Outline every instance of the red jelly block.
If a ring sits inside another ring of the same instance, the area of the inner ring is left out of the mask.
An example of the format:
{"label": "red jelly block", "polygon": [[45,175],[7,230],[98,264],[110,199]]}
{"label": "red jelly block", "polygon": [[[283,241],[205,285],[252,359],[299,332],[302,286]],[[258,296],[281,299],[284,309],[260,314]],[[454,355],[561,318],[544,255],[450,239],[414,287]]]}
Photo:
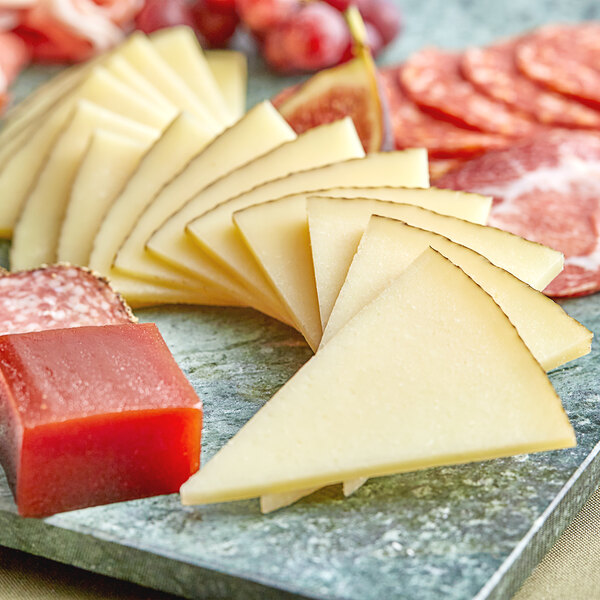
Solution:
{"label": "red jelly block", "polygon": [[36,517],[91,506],[174,492],[199,468],[202,415],[200,400],[179,368],[154,324],[124,324],[73,328],[0,336],[0,457],[21,516]]}

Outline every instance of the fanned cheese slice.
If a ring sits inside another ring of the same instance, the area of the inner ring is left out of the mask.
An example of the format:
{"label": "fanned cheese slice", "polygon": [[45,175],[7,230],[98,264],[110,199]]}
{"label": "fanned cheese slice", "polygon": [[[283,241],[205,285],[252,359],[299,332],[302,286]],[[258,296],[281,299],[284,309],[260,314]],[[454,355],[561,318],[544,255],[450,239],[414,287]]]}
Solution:
{"label": "fanned cheese slice", "polygon": [[247,80],[248,73],[247,58],[242,52],[231,50],[210,50],[205,53],[206,60],[219,88],[224,101],[231,115],[236,119],[241,118],[245,112],[246,108]]}
{"label": "fanned cheese slice", "polygon": [[70,191],[68,203],[60,233],[57,256],[58,261],[87,266],[95,237],[101,222],[111,203],[129,178],[148,148],[147,145],[124,136],[101,129],[94,132],[82,160]]}
{"label": "fanned cheese slice", "polygon": [[106,57],[102,64],[104,68],[118,79],[131,88],[150,101],[159,108],[173,112],[179,109],[171,102],[150,82],[126,60],[116,53]]}
{"label": "fanned cheese slice", "polygon": [[[107,218],[96,241],[92,259],[96,269],[106,268],[107,260],[112,264],[119,252],[119,272],[159,284],[176,285],[190,276],[146,252],[145,245],[149,237],[193,196],[216,180],[284,142],[296,137],[294,132],[269,102],[263,102],[255,106],[238,122],[215,139],[201,151],[187,153],[185,163],[179,151],[180,137],[192,143],[186,147],[192,151],[193,141],[184,131],[178,131],[149,157],[143,175],[141,169],[115,204]],[[221,281],[227,288],[213,286],[217,298],[210,295],[210,287],[205,285],[207,294],[201,303],[212,304],[226,293],[231,298],[245,294],[245,289],[233,278]],[[170,169],[168,177],[165,169]]]}
{"label": "fanned cheese slice", "polygon": [[406,267],[428,247],[432,247],[458,266],[487,292],[493,298],[510,320],[523,340],[542,367],[548,370],[588,353],[591,348],[592,333],[564,312],[561,306],[540,292],[535,290],[506,271],[494,265],[481,255],[442,236],[389,218],[372,216],[362,238],[332,312],[321,343],[325,345],[354,316],[397,278]]}
{"label": "fanned cheese slice", "polygon": [[222,128],[202,101],[195,95],[187,84],[177,74],[161,56],[147,37],[136,31],[119,47],[119,55],[127,61],[169,100],[175,106],[182,110],[186,110],[195,115],[205,127],[212,128],[216,135]]}
{"label": "fanned cheese slice", "polygon": [[404,221],[408,224],[438,233],[485,256],[492,262],[538,290],[543,289],[563,268],[563,257],[561,253],[537,243],[529,241],[507,232],[443,215],[417,207],[370,199],[310,198],[307,202],[309,227],[321,317],[326,325],[361,238],[372,214],[390,217]]}
{"label": "fanned cheese slice", "polygon": [[172,27],[157,31],[150,36],[151,44],[162,58],[188,86],[196,96],[204,105],[214,119],[223,126],[229,126],[239,118],[237,114],[230,113],[224,97],[221,93],[196,36],[192,29],[188,27]]}
{"label": "fanned cheese slice", "polygon": [[[314,351],[319,345],[323,329],[320,314],[306,212],[306,194],[299,194],[259,204],[234,213],[233,220],[248,248],[284,304],[299,331],[303,334]],[[336,188],[332,193],[360,196],[364,193],[383,194],[397,202],[413,204],[465,219],[486,219],[492,198],[467,193],[436,189],[378,188]],[[318,192],[329,196],[330,190]]]}
{"label": "fanned cheese slice", "polygon": [[22,211],[15,226],[10,258],[12,270],[34,268],[42,264],[56,262],[59,236],[62,223],[67,206],[71,187],[85,150],[95,128],[103,128],[139,141],[148,146],[160,136],[160,131],[146,126],[86,101],[81,100],[77,105],[68,124],[53,146],[23,206]]}
{"label": "fanned cheese slice", "polygon": [[202,150],[213,139],[212,132],[208,130],[194,117],[188,113],[184,112],[177,116],[143,158],[136,170],[112,203],[101,224],[94,241],[90,261],[90,267],[108,277],[117,252],[157,191],[186,165],[192,157]]}
{"label": "fanned cheese slice", "polygon": [[[251,289],[268,291],[271,287],[233,224],[232,215],[239,210],[267,201],[289,195],[342,185],[355,186],[380,184],[419,187],[428,187],[427,154],[425,150],[406,150],[398,152],[375,153],[359,159],[349,160],[292,174],[266,183],[218,206],[190,223],[187,228],[188,233],[204,251],[233,273]],[[151,239],[148,246],[153,249],[155,240]]]}
{"label": "fanned cheese slice", "polygon": [[152,103],[124,84],[103,68],[98,67],[93,69],[81,84],[53,107],[35,126],[31,132],[28,127],[23,133],[26,138],[12,153],[0,172],[0,231],[5,235],[10,235],[24,200],[55,140],[68,120],[78,100],[87,100],[110,111],[157,129],[162,130],[175,115],[171,112],[156,108]]}
{"label": "fanned cheese slice", "polygon": [[[295,172],[358,157],[364,156],[362,145],[350,117],[339,121],[312,128],[291,141],[276,148],[215,182],[192,198],[155,233],[148,242],[148,247],[154,254],[197,277],[221,285],[225,284],[220,279],[230,276],[214,260],[188,238],[184,227],[189,221],[219,206],[229,205],[227,201],[260,185],[269,180],[290,175]],[[253,297],[248,300],[249,304],[264,312],[274,311],[278,314],[287,315],[277,296],[263,276],[258,286],[249,286]],[[118,256],[116,265],[122,269],[126,268]],[[229,213],[229,227],[234,228]]]}
{"label": "fanned cheese slice", "polygon": [[191,477],[180,489],[183,504],[200,504],[238,500],[332,484],[359,477],[370,477],[573,446],[576,437],[552,385],[509,321],[491,297],[458,268],[430,248],[385,291],[357,315],[276,394],[199,472]]}

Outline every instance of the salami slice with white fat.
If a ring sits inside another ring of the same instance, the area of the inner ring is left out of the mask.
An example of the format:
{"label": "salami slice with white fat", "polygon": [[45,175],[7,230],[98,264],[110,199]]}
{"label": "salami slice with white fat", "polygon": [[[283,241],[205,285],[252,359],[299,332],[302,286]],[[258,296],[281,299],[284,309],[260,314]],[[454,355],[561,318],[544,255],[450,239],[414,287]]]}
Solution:
{"label": "salami slice with white fat", "polygon": [[461,62],[461,54],[444,52],[434,48],[428,48],[412,55],[406,62],[401,72],[401,81],[407,93],[418,106],[428,111],[438,118],[444,119],[459,125],[481,131],[515,137],[530,136],[538,125],[525,116],[512,110],[503,103],[491,99],[477,91],[475,87],[462,76],[460,68]]}
{"label": "salami slice with white fat", "polygon": [[430,157],[444,158],[470,157],[480,154],[486,150],[506,147],[511,140],[503,136],[489,134],[458,127],[446,121],[438,120],[420,110],[412,100],[405,94],[400,83],[401,66],[386,69],[380,72],[382,85],[389,107],[396,149],[415,147],[424,147],[428,149]]}
{"label": "salami slice with white fat", "polygon": [[577,25],[556,25],[540,28],[520,41],[515,50],[515,57],[518,68],[528,77],[550,89],[580,100],[596,108],[600,108],[600,23],[586,23]]}
{"label": "salami slice with white fat", "polygon": [[563,252],[565,256],[565,270],[543,291],[550,296],[563,297],[586,295],[600,290],[600,137],[583,132],[559,130],[547,135],[537,137],[508,149],[490,152],[468,162],[436,181],[437,187],[471,191],[493,196],[494,202],[488,224],[503,229]]}
{"label": "salami slice with white fat", "polygon": [[127,323],[136,321],[130,309],[122,298],[112,289],[106,280],[83,268],[69,265],[56,265],[28,271],[9,273],[0,273],[0,335],[85,326],[96,326]]}
{"label": "salami slice with white fat", "polygon": [[600,128],[600,112],[555,92],[549,91],[529,79],[518,70],[515,58],[515,52],[519,40],[509,40],[487,48],[471,48],[464,52],[461,64],[463,74],[479,91],[514,108],[530,115],[538,121],[545,124],[576,128]]}

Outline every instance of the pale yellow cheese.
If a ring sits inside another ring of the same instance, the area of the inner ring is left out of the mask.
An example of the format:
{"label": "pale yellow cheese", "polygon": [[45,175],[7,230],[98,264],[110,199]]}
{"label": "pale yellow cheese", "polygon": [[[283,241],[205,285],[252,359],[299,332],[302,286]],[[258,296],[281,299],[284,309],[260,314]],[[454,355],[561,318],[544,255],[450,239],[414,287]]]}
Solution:
{"label": "pale yellow cheese", "polygon": [[183,504],[224,502],[332,484],[360,477],[369,477],[573,446],[576,436],[549,380],[495,301],[457,267],[430,248],[385,291],[357,315],[285,385],[205,466],[180,488]]}
{"label": "pale yellow cheese", "polygon": [[[295,139],[250,162],[205,189],[193,198],[159,230],[149,240],[148,247],[151,251],[202,279],[222,285],[221,265],[216,263],[189,239],[185,231],[185,225],[192,219],[209,211],[218,205],[223,207],[235,204],[227,201],[262,184],[266,181],[280,177],[286,177],[291,173],[358,156],[365,156],[362,146],[351,119],[347,118],[339,121],[310,129]],[[265,305],[286,315],[285,310],[269,284],[258,270],[261,279],[259,285],[248,285],[256,299],[249,304],[262,311]],[[234,228],[229,212],[228,226]]]}
{"label": "pale yellow cheese", "polygon": [[428,247],[435,249],[458,266],[491,296],[511,321],[537,361],[548,370],[588,353],[591,347],[592,333],[564,312],[561,306],[471,249],[455,243],[440,235],[386,217],[372,216],[362,238],[332,312],[323,336],[322,345],[326,344],[355,315],[396,279],[404,269]]}
{"label": "pale yellow cheese", "polygon": [[[133,308],[169,304],[199,304],[198,295],[202,295],[203,291],[201,285],[194,289],[186,289],[164,286],[160,286],[138,279],[126,277],[116,274],[112,274],[110,280],[112,285],[127,301]],[[229,306],[227,299],[223,298],[220,302],[215,302],[216,305],[223,306]]]}
{"label": "pale yellow cheese", "polygon": [[[188,225],[187,231],[200,247],[225,266],[251,289],[268,291],[270,287],[233,223],[232,216],[235,212],[253,205],[288,195],[340,185],[372,185],[384,183],[388,185],[406,185],[425,188],[428,184],[427,155],[425,150],[407,150],[407,151],[371,154],[364,158],[355,159],[295,173],[270,181],[216,207]],[[153,249],[154,238],[148,244]]]}
{"label": "pale yellow cheese", "polygon": [[36,120],[47,112],[53,105],[79,85],[92,66],[86,65],[75,65],[62,71],[38,87],[17,104],[8,110],[3,119],[3,126],[0,132],[0,164],[4,163],[5,149],[17,134],[28,127]]}
{"label": "pale yellow cheese", "polygon": [[[119,265],[120,271],[155,283],[174,284],[187,276],[168,263],[163,262],[145,251],[145,245],[149,237],[193,196],[219,178],[287,140],[295,138],[294,132],[269,102],[262,102],[251,109],[241,120],[218,137],[185,165],[180,163],[170,177],[140,189],[133,190],[122,209],[115,213],[104,229],[105,238],[113,235],[118,228],[118,244],[101,243],[104,249],[100,249],[97,238],[98,251],[94,251],[92,258],[110,255],[111,263],[121,246]],[[228,278],[227,287],[234,294],[243,293],[244,288],[233,278]],[[172,155],[167,151],[156,158],[169,164]],[[128,206],[136,206],[132,219]],[[204,303],[211,303],[211,297],[207,296]],[[225,290],[217,289],[219,297]],[[178,142],[175,136],[174,145]]]}
{"label": "pale yellow cheese", "polygon": [[[306,213],[306,194],[299,194],[252,206],[233,214],[233,220],[247,246],[286,307],[298,330],[302,332],[313,350],[318,347],[323,329],[318,300]],[[382,188],[338,188],[330,191],[336,195],[360,197],[366,191],[373,194],[384,193],[397,201],[435,209],[442,213],[467,219],[486,219],[491,202],[491,198],[473,194],[438,189]],[[330,190],[317,192],[329,196]]]}
{"label": "pale yellow cheese", "polygon": [[160,56],[178,75],[201,101],[215,120],[223,126],[229,126],[238,119],[238,115],[229,112],[225,99],[221,93],[211,70],[205,58],[201,47],[193,30],[188,27],[172,27],[160,30],[150,36],[150,41]]}
{"label": "pale yellow cheese", "polygon": [[55,261],[60,230],[68,202],[70,189],[85,150],[94,129],[101,128],[130,137],[148,146],[161,135],[159,131],[107,110],[87,101],[82,100],[77,103],[69,123],[56,141],[39,173],[36,181],[24,203],[21,213],[15,226],[10,258],[12,269],[27,269]]}
{"label": "pale yellow cheese", "polygon": [[319,190],[311,194],[337,198],[365,198],[381,200],[395,203],[414,204],[442,214],[459,217],[464,220],[483,225],[487,224],[492,205],[492,197],[473,193],[446,189],[430,188],[427,194],[422,194],[423,191],[413,188],[402,187],[398,184],[393,186],[351,187],[340,186],[327,189],[326,193]]}
{"label": "pale yellow cheese", "polygon": [[230,50],[209,50],[205,54],[208,65],[215,79],[225,103],[231,115],[236,119],[241,118],[246,109],[247,81],[248,72],[247,57],[241,52]]}
{"label": "pale yellow cheese", "polygon": [[208,130],[193,116],[185,112],[176,117],[144,157],[126,185],[112,203],[101,224],[93,243],[93,248],[90,258],[90,266],[95,270],[109,277],[113,263],[117,252],[140,217],[160,188],[173,177],[199,152],[212,140],[212,132]]}
{"label": "pale yellow cheese", "polygon": [[3,200],[0,204],[0,231],[5,235],[10,235],[23,202],[43,163],[47,157],[54,141],[67,121],[77,101],[85,99],[116,113],[157,129],[163,129],[174,116],[171,112],[158,109],[153,104],[100,67],[95,67],[75,90],[66,96],[36,124],[32,131],[25,131],[26,138],[5,164],[0,173],[0,196]]}
{"label": "pale yellow cheese", "polygon": [[171,102],[150,82],[126,60],[116,53],[106,57],[102,64],[105,69],[125,84],[153,103],[157,107],[173,112],[177,111],[178,107]]}
{"label": "pale yellow cheese", "polygon": [[136,32],[130,36],[119,49],[119,55],[126,60],[163,94],[169,101],[181,110],[187,110],[197,117],[205,127],[213,129],[216,135],[223,127],[217,122],[203,103],[160,55],[151,42],[143,34]]}
{"label": "pale yellow cheese", "polygon": [[66,210],[60,233],[57,256],[58,261],[87,266],[97,231],[108,209],[135,169],[149,146],[124,136],[101,129],[95,131],[84,155],[72,185]]}
{"label": "pale yellow cheese", "polygon": [[411,225],[439,233],[486,256],[489,260],[540,291],[563,269],[563,255],[559,252],[495,228],[479,225],[414,206],[370,199],[310,198],[307,202],[309,228],[320,310],[325,326],[343,283],[362,235],[372,214],[376,214],[402,220]]}

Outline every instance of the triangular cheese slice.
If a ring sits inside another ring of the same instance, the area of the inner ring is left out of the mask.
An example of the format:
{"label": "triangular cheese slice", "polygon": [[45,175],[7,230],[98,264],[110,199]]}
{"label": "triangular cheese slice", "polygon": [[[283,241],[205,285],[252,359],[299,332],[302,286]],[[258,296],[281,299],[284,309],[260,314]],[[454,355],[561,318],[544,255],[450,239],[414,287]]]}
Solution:
{"label": "triangular cheese slice", "polygon": [[[319,309],[306,211],[306,194],[298,194],[251,206],[233,214],[233,221],[245,243],[288,311],[298,330],[302,333],[313,350],[318,347],[323,330]],[[491,201],[489,197],[451,190],[410,188],[338,188],[331,191],[341,195],[348,194],[360,197],[362,193],[383,194],[391,201],[412,204],[468,220],[487,217]],[[329,195],[329,190],[321,192]]]}
{"label": "triangular cheese slice", "polygon": [[323,336],[322,345],[326,344],[348,321],[396,279],[406,267],[428,247],[432,247],[458,266],[487,292],[493,298],[510,320],[534,356],[547,371],[588,353],[591,348],[592,333],[567,314],[562,307],[540,292],[535,290],[506,271],[494,265],[479,254],[440,235],[410,226],[400,221],[378,216],[372,216],[355,255],[342,288],[338,296]]}
{"label": "triangular cheese slice", "polygon": [[476,251],[536,289],[541,290],[563,269],[563,255],[559,252],[498,229],[475,224],[413,206],[370,199],[310,198],[307,202],[307,208],[311,242],[321,317],[325,327],[363,233],[372,213],[401,220],[408,224],[435,232]]}
{"label": "triangular cheese slice", "polygon": [[180,488],[183,504],[223,502],[332,484],[359,477],[369,477],[573,446],[575,442],[574,431],[550,382],[509,321],[490,296],[448,260],[429,248],[385,291],[357,315],[282,388],[199,472]]}

